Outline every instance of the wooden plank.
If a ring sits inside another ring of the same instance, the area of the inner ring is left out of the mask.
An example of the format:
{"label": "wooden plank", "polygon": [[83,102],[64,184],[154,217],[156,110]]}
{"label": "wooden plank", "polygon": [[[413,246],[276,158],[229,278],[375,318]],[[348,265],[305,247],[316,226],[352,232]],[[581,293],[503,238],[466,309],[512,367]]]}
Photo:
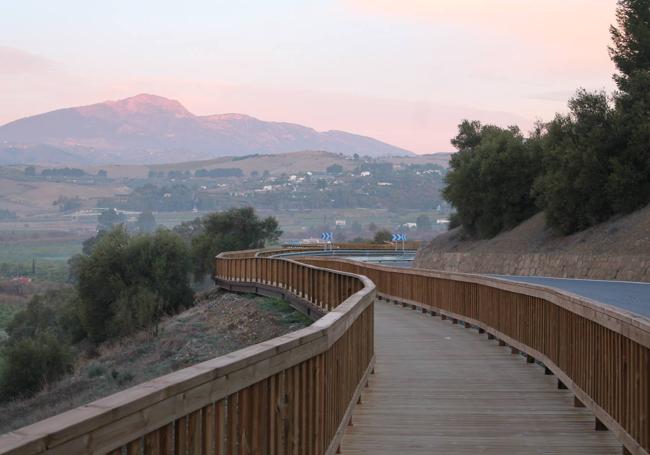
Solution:
{"label": "wooden plank", "polygon": [[568,391],[556,391],[552,377],[544,375],[543,366],[527,365],[524,357],[510,355],[508,350],[486,340],[476,332],[388,304],[375,304],[377,339],[377,374],[372,376],[371,387],[364,392],[363,404],[354,409],[354,425],[347,428],[341,446],[341,452],[346,455],[420,454],[443,453],[465,454],[488,453],[527,454],[531,453],[578,454],[620,454],[620,444],[610,432],[593,432],[593,416],[586,409],[572,408],[572,396]]}

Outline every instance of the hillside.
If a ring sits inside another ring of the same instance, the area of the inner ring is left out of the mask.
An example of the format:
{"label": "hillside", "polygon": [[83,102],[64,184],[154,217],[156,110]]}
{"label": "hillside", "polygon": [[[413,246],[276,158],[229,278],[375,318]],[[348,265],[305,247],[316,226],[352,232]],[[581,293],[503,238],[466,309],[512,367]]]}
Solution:
{"label": "hillside", "polygon": [[579,278],[618,279],[637,281],[650,281],[650,205],[629,215],[617,218],[569,236],[559,236],[545,226],[543,214],[538,214],[511,230],[488,240],[466,240],[458,228],[436,237],[417,254],[415,265],[419,267],[471,273],[485,273],[553,276]]}
{"label": "hillside", "polygon": [[191,159],[206,159],[229,155],[272,154],[304,150],[322,150],[349,155],[357,154],[365,156],[413,155],[408,151],[371,138],[341,131],[319,132],[305,126],[283,122],[268,122],[242,114],[194,115],[177,101],[153,95],[142,94],[118,101],[108,101],[87,106],[66,108],[17,120],[0,127],[0,164],[81,164],[104,163],[128,164],[137,163],[168,163]]}
{"label": "hillside", "polygon": [[3,433],[87,403],[168,373],[299,329],[312,322],[283,302],[261,297],[242,296],[214,291],[203,296],[195,306],[161,323],[158,336],[143,332],[110,344],[100,346],[96,356],[80,361],[72,375],[55,384],[49,385],[47,389],[30,399],[0,404],[0,432]]}

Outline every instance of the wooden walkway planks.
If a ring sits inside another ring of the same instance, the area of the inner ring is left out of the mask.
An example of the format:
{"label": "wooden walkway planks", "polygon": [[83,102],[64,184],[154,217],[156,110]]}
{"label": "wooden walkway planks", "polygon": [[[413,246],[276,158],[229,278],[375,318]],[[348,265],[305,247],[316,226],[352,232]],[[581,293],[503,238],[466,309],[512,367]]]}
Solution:
{"label": "wooden walkway planks", "polygon": [[378,301],[375,305],[376,374],[371,376],[370,388],[363,392],[363,402],[354,409],[353,426],[348,427],[341,446],[342,454],[554,454],[561,455],[584,454],[621,454],[621,445],[610,432],[595,432],[593,415],[585,408],[573,408],[573,397],[569,391],[557,390],[555,376],[545,376],[542,366],[527,364],[522,356],[510,354],[509,348],[499,347],[496,340],[488,341],[485,335],[478,335],[477,331],[401,307]]}

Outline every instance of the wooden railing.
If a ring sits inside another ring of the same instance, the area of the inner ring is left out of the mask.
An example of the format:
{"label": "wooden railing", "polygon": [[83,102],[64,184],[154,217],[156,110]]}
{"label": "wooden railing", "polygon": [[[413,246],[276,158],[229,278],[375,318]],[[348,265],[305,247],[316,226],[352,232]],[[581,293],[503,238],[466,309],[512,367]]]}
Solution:
{"label": "wooden railing", "polygon": [[307,328],[213,359],[139,385],[111,396],[7,434],[0,437],[0,454],[193,454],[335,454],[352,409],[374,365],[373,320],[374,285],[367,278],[281,259],[256,258],[246,253],[216,258],[215,282],[226,289],[280,296],[299,304],[311,314],[324,315]]}
{"label": "wooden railing", "polygon": [[558,377],[558,388],[568,387],[576,397],[576,404],[588,406],[595,413],[597,430],[607,428],[614,432],[628,453],[648,455],[650,448],[650,320],[570,294],[540,286],[508,282],[494,278],[452,273],[437,272],[419,269],[399,269],[331,258],[303,258],[301,262],[366,276],[374,282],[379,296],[463,323],[468,327],[476,327],[517,351],[527,354],[529,361],[540,361]]}

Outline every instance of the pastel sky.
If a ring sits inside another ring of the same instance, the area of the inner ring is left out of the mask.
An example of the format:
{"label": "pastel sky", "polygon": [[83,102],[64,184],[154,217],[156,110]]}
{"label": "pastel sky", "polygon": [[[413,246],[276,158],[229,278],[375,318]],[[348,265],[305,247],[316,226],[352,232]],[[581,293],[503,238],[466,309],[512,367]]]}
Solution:
{"label": "pastel sky", "polygon": [[239,112],[263,119],[300,123],[321,130],[339,129],[364,134],[421,153],[452,150],[449,141],[463,117],[501,125],[518,124],[527,131],[536,120],[549,120],[556,111],[566,111],[566,101],[578,87],[613,90],[613,66],[608,57],[609,26],[614,20],[615,0],[243,0],[237,2],[216,0],[154,1],[22,0],[3,7],[0,16],[0,124],[48,110],[149,93],[177,99],[195,114]]}

